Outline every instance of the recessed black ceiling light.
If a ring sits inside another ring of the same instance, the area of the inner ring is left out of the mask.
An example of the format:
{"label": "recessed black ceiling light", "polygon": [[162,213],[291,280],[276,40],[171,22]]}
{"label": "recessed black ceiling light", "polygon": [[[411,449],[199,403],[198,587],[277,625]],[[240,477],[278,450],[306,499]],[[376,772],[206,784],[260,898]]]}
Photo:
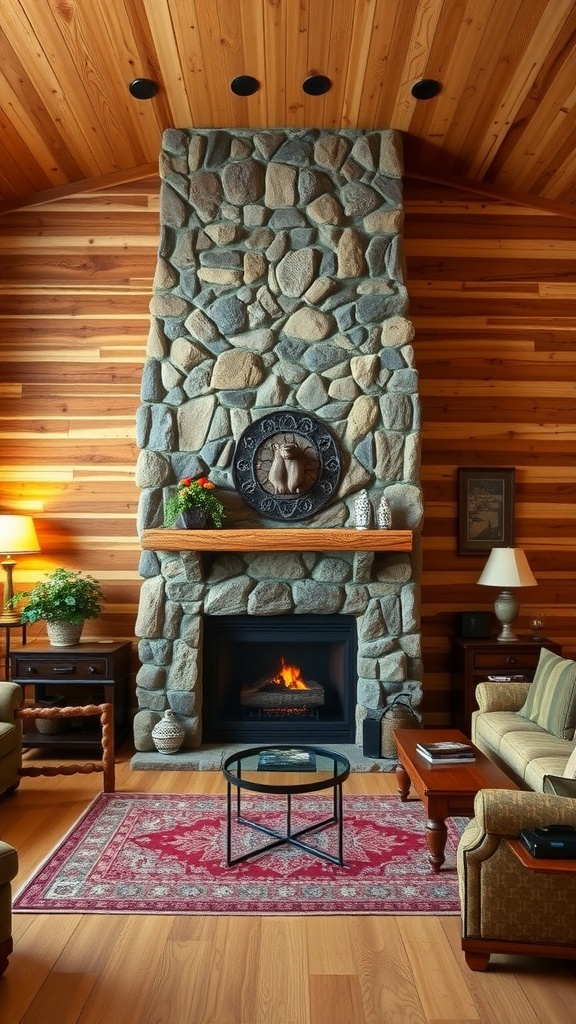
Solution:
{"label": "recessed black ceiling light", "polygon": [[418,81],[412,86],[411,93],[414,98],[422,100],[425,100],[433,98],[438,95],[441,90],[441,83],[432,79],[423,79]]}
{"label": "recessed black ceiling light", "polygon": [[152,99],[157,93],[159,88],[158,83],[152,80],[144,78],[136,78],[129,84],[129,91],[133,97],[141,100]]}
{"label": "recessed black ceiling light", "polygon": [[332,83],[328,77],[323,75],[313,75],[304,80],[303,85],[302,84],[303,91],[310,95],[314,95],[315,96],[324,94],[330,90]]}
{"label": "recessed black ceiling light", "polygon": [[239,96],[250,96],[257,92],[260,86],[259,82],[255,77],[248,75],[242,75],[236,77],[231,83],[231,89],[233,93]]}

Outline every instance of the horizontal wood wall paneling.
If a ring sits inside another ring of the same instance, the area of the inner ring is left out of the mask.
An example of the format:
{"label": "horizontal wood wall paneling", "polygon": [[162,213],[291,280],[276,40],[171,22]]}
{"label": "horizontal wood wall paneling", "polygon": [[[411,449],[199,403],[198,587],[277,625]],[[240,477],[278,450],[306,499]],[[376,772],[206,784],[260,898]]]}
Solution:
{"label": "horizontal wood wall paneling", "polygon": [[[521,591],[520,633],[528,633],[528,612],[541,609],[547,617],[546,633],[563,645],[567,656],[576,656],[576,551],[573,541],[576,499],[575,389],[576,377],[576,260],[566,218],[450,188],[410,180],[405,183],[407,267],[423,419],[421,476],[426,510],[423,538],[422,615],[425,711],[429,724],[446,724],[450,719],[450,640],[458,611],[493,609],[494,590],[476,585],[486,558],[457,555],[457,467],[516,467],[516,543],[524,548],[540,585]],[[35,514],[43,553],[19,558],[15,574],[16,588],[32,585],[45,569],[61,564],[91,572],[101,580],[108,601],[103,619],[89,624],[89,636],[133,637],[139,587],[134,422],[138,405],[158,241],[158,180],[156,176],[64,198],[2,218],[0,229],[0,509]],[[369,47],[368,18],[354,28]]]}
{"label": "horizontal wood wall paneling", "polygon": [[450,720],[450,641],[458,611],[492,610],[496,591],[476,584],[487,557],[457,555],[458,494],[456,473],[460,467],[516,467],[515,543],[525,549],[539,586],[518,591],[521,609],[516,631],[527,636],[529,611],[544,611],[547,635],[563,644],[566,656],[576,656],[574,585],[576,576],[576,553],[573,542],[576,505],[575,412],[574,392],[576,360],[575,264],[566,259],[565,245],[573,246],[573,229],[566,220],[502,204],[502,211],[472,195],[451,200],[447,189],[409,181],[405,184],[408,285],[416,333],[414,348],[419,373],[423,423],[421,476],[426,512],[423,539],[422,616],[426,708],[436,724]]}
{"label": "horizontal wood wall paneling", "polygon": [[91,283],[113,285],[124,287],[131,281],[151,282],[150,273],[150,258],[148,253],[139,258],[136,253],[129,255],[115,253],[110,255],[92,253],[88,255],[83,247],[81,252],[68,255],[65,261],[54,256],[45,256],[35,262],[29,255],[22,255],[15,253],[0,255],[0,277],[3,281],[9,273],[13,285],[32,289],[37,286],[46,288],[66,286],[67,282],[79,288],[84,281]]}
{"label": "horizontal wood wall paneling", "polygon": [[[79,395],[60,396],[58,400],[54,400],[46,393],[47,389],[43,388],[43,393],[35,395],[30,394],[31,387],[23,386],[18,396],[19,402],[17,411],[11,407],[11,403],[7,400],[0,412],[0,421],[7,420],[7,430],[9,424],[32,417],[37,418],[41,415],[45,422],[63,415],[69,420],[86,420],[86,398]],[[98,411],[91,414],[90,419],[105,421],[110,417],[122,417],[133,423],[134,394],[115,396],[102,396]]]}
{"label": "horizontal wood wall paneling", "polygon": [[[125,363],[120,362],[104,364],[98,362],[98,356],[94,352],[94,358],[89,361],[85,359],[67,363],[57,358],[49,362],[39,361],[28,369],[26,374],[8,363],[2,370],[2,376],[6,382],[24,381],[37,384],[43,383],[50,386],[70,383],[73,387],[83,384],[110,385],[113,391],[115,385],[121,390],[142,379],[142,360],[139,366],[136,358]],[[90,392],[89,386],[85,392],[88,396]]]}
{"label": "horizontal wood wall paneling", "polygon": [[[140,545],[135,527],[139,493],[134,480],[137,455],[135,425],[149,325],[149,309],[158,243],[158,180],[156,174],[146,182],[122,183],[92,194],[68,197],[0,219],[0,509],[34,514],[42,550],[39,556],[18,556],[14,589],[27,589],[58,564],[91,573],[99,579],[106,599],[103,618],[86,623],[86,637],[129,639],[134,643],[133,676],[138,666],[134,630],[141,581],[138,572]],[[30,627],[29,638],[45,638],[43,622]]]}
{"label": "horizontal wood wall paneling", "polygon": [[[82,240],[87,236],[92,238],[92,226],[96,226],[96,219],[89,220],[87,214],[97,214],[99,231],[93,235],[93,243],[111,233],[116,244],[122,244],[122,238],[129,236],[142,236],[147,244],[155,244],[150,235],[150,228],[154,223],[158,228],[158,218],[156,210],[140,203],[134,205],[125,201],[117,205],[110,202],[110,192],[98,196],[99,202],[91,202],[87,199],[83,202],[55,202],[2,215],[2,244],[6,246],[12,245],[19,250],[33,243],[35,236],[48,229],[51,237],[61,235],[65,238],[78,236]],[[118,213],[122,213],[122,231],[118,232]]]}

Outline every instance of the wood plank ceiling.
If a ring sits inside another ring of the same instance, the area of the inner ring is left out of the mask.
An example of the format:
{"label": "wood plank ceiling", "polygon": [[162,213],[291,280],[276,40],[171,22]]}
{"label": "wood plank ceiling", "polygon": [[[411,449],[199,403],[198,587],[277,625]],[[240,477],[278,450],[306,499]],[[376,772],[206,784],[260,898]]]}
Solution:
{"label": "wood plank ceiling", "polygon": [[[571,205],[576,201],[576,104],[576,5],[573,0],[2,0],[0,39],[0,212],[41,197],[60,195],[84,182],[104,178],[111,183],[150,172],[156,167],[162,130],[168,127],[395,127],[406,134],[407,167],[433,177],[457,176],[520,195]],[[140,76],[158,81],[160,89],[152,100],[133,99],[127,86]],[[434,100],[415,100],[410,92],[414,83],[424,77],[440,81],[442,90]],[[229,85],[237,75],[254,75],[261,87],[249,98],[235,96]],[[333,85],[325,95],[308,96],[301,85],[312,74],[328,75]]]}

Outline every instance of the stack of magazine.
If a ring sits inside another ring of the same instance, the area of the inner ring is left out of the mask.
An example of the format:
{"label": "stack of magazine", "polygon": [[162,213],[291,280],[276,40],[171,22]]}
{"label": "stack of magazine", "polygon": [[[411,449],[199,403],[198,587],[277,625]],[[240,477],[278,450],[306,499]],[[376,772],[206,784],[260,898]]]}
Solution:
{"label": "stack of magazine", "polygon": [[428,743],[418,743],[416,747],[417,752],[428,761],[435,764],[449,764],[471,762],[475,760],[473,747],[470,743],[455,741],[440,741]]}
{"label": "stack of magazine", "polygon": [[258,765],[258,771],[316,771],[316,758],[314,752],[301,748],[274,748],[270,747],[262,751],[259,756]]}

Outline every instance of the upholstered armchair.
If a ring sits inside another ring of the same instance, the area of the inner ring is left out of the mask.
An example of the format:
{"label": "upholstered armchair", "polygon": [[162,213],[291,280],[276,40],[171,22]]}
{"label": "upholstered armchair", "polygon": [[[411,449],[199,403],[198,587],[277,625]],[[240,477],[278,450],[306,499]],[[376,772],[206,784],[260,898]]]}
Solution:
{"label": "upholstered armchair", "polygon": [[18,858],[16,850],[8,844],[0,841],[0,978],[8,965],[8,959],[13,947],[13,942],[11,932],[12,915],[11,882],[18,872]]}
{"label": "upholstered armchair", "polygon": [[22,695],[22,690],[17,684],[6,682],[0,682],[0,794],[14,791],[18,786],[20,781],[19,770],[22,764],[22,725],[20,720],[16,719],[14,713],[21,703]]}
{"label": "upholstered armchair", "polygon": [[576,825],[576,799],[527,791],[484,789],[477,794],[474,806],[475,817],[466,828],[459,843],[457,861],[462,917],[462,945],[468,966],[473,970],[486,970],[492,953],[576,958],[576,861],[570,862],[574,869],[568,872],[537,871],[523,865],[506,841],[517,837],[520,829],[555,824]]}

